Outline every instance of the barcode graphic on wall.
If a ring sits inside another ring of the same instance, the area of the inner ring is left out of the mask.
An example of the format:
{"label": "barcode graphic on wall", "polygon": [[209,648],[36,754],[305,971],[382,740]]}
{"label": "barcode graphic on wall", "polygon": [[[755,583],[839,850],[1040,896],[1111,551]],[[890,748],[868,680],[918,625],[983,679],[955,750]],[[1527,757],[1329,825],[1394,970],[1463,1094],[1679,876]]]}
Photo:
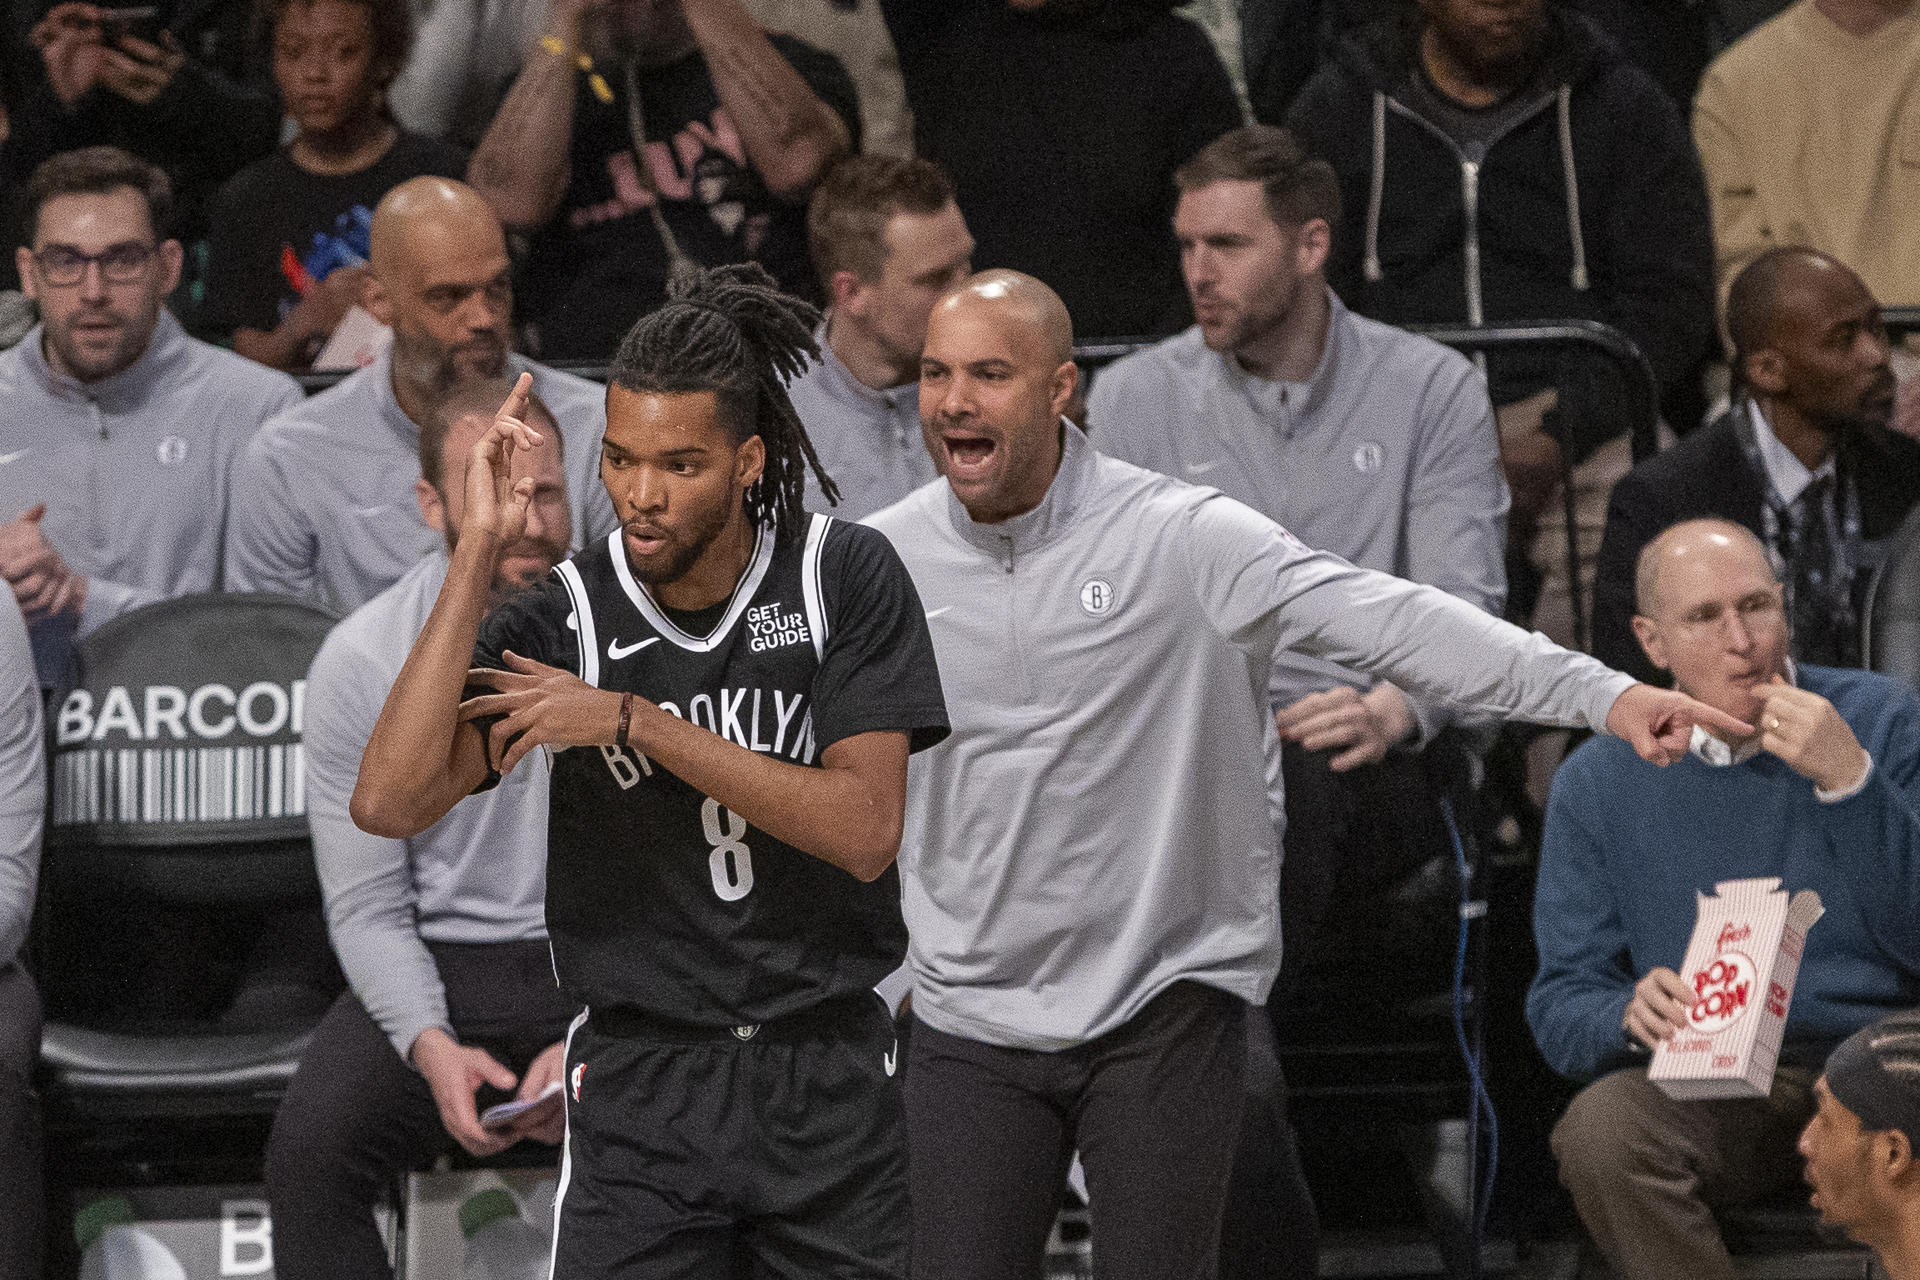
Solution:
{"label": "barcode graphic on wall", "polygon": [[55,756],[53,820],[55,824],[211,822],[304,816],[304,746],[297,744],[184,748],[84,748]]}

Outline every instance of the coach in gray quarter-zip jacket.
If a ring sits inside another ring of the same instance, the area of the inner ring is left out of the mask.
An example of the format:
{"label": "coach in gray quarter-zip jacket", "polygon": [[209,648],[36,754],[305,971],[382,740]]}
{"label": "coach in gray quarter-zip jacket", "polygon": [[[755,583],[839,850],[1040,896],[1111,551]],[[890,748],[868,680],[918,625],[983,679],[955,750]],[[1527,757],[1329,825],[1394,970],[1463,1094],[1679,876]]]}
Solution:
{"label": "coach in gray quarter-zip jacket", "polygon": [[1115,1279],[1210,1274],[1218,1244],[1221,1203],[1239,1121],[1246,1004],[1263,1001],[1279,966],[1275,839],[1265,787],[1266,684],[1276,650],[1296,647],[1478,713],[1613,730],[1661,763],[1684,754],[1694,722],[1752,731],[1689,699],[1649,688],[1437,591],[1310,551],[1272,521],[1222,495],[1102,457],[1060,416],[1076,385],[1066,309],[1045,285],[1014,272],[985,272],[936,306],[923,359],[921,409],[929,444],[947,477],[872,518],[908,563],[926,609],[949,694],[954,735],[913,763],[901,863],[918,1018],[908,1078],[915,1277],[980,1280],[1029,1274],[1037,1263],[1069,1154],[1078,1144],[1095,1205],[1093,1247]]}
{"label": "coach in gray quarter-zip jacket", "polygon": [[535,393],[551,410],[565,439],[565,466],[575,501],[571,542],[575,550],[612,530],[616,522],[597,471],[605,420],[603,387],[510,353],[510,265],[498,219],[470,188],[447,179],[423,176],[399,185],[375,209],[369,310],[394,329],[393,347],[377,361],[266,424],[252,442],[237,472],[234,521],[226,562],[229,589],[278,592],[306,599],[346,615],[373,598],[444,541],[423,522],[415,500],[419,427],[433,401],[457,383],[533,372]]}
{"label": "coach in gray quarter-zip jacket", "polygon": [[27,192],[33,245],[17,252],[22,283],[39,304],[43,321],[0,360],[0,566],[29,620],[39,680],[50,686],[64,673],[72,639],[141,604],[220,587],[223,548],[228,536],[230,479],[246,442],[264,420],[301,399],[293,379],[189,337],[161,302],[178,280],[181,246],[161,237],[170,196],[165,177],[143,161],[112,148],[92,148],[55,157],[37,170]]}

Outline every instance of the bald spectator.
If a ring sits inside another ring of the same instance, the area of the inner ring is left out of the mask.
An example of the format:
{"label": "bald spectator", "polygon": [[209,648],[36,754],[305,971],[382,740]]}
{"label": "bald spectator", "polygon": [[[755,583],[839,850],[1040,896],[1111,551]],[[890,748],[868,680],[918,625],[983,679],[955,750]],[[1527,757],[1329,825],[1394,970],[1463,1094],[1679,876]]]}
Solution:
{"label": "bald spectator", "polygon": [[1178,254],[1169,227],[1173,206],[1172,172],[1204,144],[1244,122],[1229,75],[1203,29],[1174,11],[1173,0],[897,0],[896,29],[920,154],[940,164],[952,180],[982,263],[1019,270],[1050,283],[1066,301],[1080,335],[1091,338],[1159,336],[1179,331],[1192,319],[1179,276]]}
{"label": "bald spectator", "polygon": [[[1794,1139],[1813,1111],[1813,1081],[1834,1045],[1879,1015],[1920,1004],[1920,696],[1891,677],[1791,661],[1784,593],[1759,539],[1744,526],[1716,519],[1682,522],[1650,542],[1638,559],[1637,641],[1682,692],[1751,726],[1744,736],[1696,727],[1687,755],[1664,772],[1648,768],[1617,740],[1594,738],[1573,753],[1554,777],[1533,914],[1540,964],[1526,1007],[1539,1050],[1558,1072],[1587,1083],[1552,1135],[1562,1180],[1615,1275],[1645,1280],[1732,1280],[1734,1272],[1712,1212],[1779,1192],[1795,1180]],[[1807,938],[1770,1096],[1756,1099],[1676,1102],[1647,1080],[1647,1052],[1686,1026],[1693,993],[1678,974],[1695,921],[1697,896],[1725,880],[1755,876],[1819,892],[1826,912]]]}
{"label": "bald spectator", "polygon": [[1642,549],[1660,529],[1684,519],[1718,515],[1758,534],[1786,589],[1793,657],[1830,666],[1858,665],[1860,605],[1887,543],[1920,494],[1920,445],[1887,429],[1894,402],[1894,380],[1878,301],[1857,275],[1826,253],[1785,248],[1764,253],[1744,270],[1730,292],[1726,317],[1734,345],[1735,403],[1723,417],[1636,468],[1616,485],[1609,500],[1594,595],[1594,653],[1622,670],[1654,677],[1631,632],[1634,566]]}
{"label": "bald spectator", "polygon": [[162,302],[180,278],[182,246],[164,235],[172,189],[159,169],[115,148],[100,147],[64,154],[38,167],[27,189],[32,244],[15,254],[23,285],[39,306],[43,322],[0,358],[0,518],[0,568],[31,627],[40,680],[51,686],[64,672],[73,639],[144,603],[220,587],[229,534],[231,477],[247,441],[264,420],[301,400],[293,380],[189,337]]}
{"label": "bald spectator", "polygon": [[837,488],[837,504],[830,506],[810,470],[807,479],[807,507],[857,521],[898,501],[939,474],[921,438],[918,399],[919,367],[929,316],[940,295],[969,276],[974,244],[943,172],[926,160],[865,156],[847,159],[834,169],[811,200],[809,234],[813,257],[831,306],[817,335],[821,353],[788,388],[824,469]]}
{"label": "bald spectator", "polygon": [[530,345],[545,358],[607,360],[637,317],[660,303],[674,271],[748,260],[759,262],[791,294],[817,295],[805,237],[805,201],[826,171],[861,141],[857,95],[845,69],[831,56],[785,35],[767,36],[738,0],[550,1],[545,25],[474,156],[467,176],[508,226],[533,237],[523,274]]}
{"label": "bald spectator", "polygon": [[1770,247],[1805,245],[1831,254],[1859,274],[1873,294],[1889,305],[1920,305],[1920,225],[1910,214],[1920,197],[1920,100],[1911,90],[1920,69],[1920,10],[1912,0],[1799,0],[1728,48],[1707,70],[1695,102],[1692,127],[1711,195],[1719,285],[1723,295],[1742,268]]}
{"label": "bald spectator", "polygon": [[1920,1014],[1895,1013],[1853,1034],[1830,1055],[1814,1090],[1818,1105],[1798,1144],[1806,1163],[1805,1179],[1813,1188],[1812,1202],[1825,1222],[1843,1227],[1851,1237],[1873,1249],[1889,1280],[1920,1280],[1920,1139]]}
{"label": "bald spectator", "polygon": [[229,589],[282,592],[346,614],[384,590],[441,543],[414,502],[419,433],[436,401],[461,383],[532,372],[536,394],[549,406],[566,440],[566,463],[572,491],[583,496],[573,514],[568,542],[577,549],[616,524],[598,480],[599,443],[604,427],[603,389],[592,383],[539,365],[511,351],[513,293],[506,243],[498,219],[473,190],[453,180],[423,176],[402,184],[382,199],[374,215],[366,306],[394,331],[391,349],[373,364],[269,422],[250,444],[235,482],[235,511],[226,564]]}

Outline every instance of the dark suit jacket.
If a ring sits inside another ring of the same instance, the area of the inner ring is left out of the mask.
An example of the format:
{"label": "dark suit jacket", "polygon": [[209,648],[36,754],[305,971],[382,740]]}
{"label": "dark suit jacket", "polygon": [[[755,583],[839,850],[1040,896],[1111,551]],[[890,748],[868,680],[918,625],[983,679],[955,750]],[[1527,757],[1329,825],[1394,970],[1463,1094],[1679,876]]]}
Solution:
{"label": "dark suit jacket", "polygon": [[[1667,678],[1650,664],[1632,632],[1630,620],[1635,611],[1635,569],[1641,549],[1667,527],[1684,520],[1712,516],[1732,520],[1761,535],[1766,480],[1750,466],[1734,428],[1732,412],[1747,412],[1745,403],[1640,465],[1619,481],[1611,494],[1597,567],[1592,620],[1593,653],[1603,661],[1648,682],[1667,684]],[[1920,497],[1920,443],[1886,430],[1851,431],[1842,441],[1838,467],[1858,476],[1863,536],[1869,544],[1885,542]],[[1862,572],[1855,582],[1856,600],[1865,589],[1869,575]],[[1877,563],[1879,548],[1869,548],[1868,564]]]}

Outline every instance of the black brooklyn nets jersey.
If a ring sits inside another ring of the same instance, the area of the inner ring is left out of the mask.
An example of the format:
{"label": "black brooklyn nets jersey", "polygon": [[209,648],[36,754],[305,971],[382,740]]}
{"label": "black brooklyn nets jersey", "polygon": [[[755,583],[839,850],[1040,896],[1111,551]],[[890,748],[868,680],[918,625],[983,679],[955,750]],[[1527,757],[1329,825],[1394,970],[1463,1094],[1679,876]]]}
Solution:
{"label": "black brooklyn nets jersey", "polygon": [[[558,976],[569,995],[594,1008],[622,1006],[655,1016],[713,1027],[766,1022],[872,986],[902,962],[906,944],[897,867],[869,884],[758,830],[633,748],[574,747],[554,754],[546,910]],[[798,765],[817,767],[825,747],[869,730],[906,731],[916,751],[940,741],[948,727],[930,635],[913,582],[885,536],[871,529],[812,514],[797,537],[761,531],[747,570],[728,601],[691,615],[664,610],[630,571],[619,530],[556,568],[543,585],[504,602],[481,626],[475,663],[499,668],[505,650],[566,670],[603,689],[631,692],[742,747]],[[542,767],[538,752],[520,767]]]}

